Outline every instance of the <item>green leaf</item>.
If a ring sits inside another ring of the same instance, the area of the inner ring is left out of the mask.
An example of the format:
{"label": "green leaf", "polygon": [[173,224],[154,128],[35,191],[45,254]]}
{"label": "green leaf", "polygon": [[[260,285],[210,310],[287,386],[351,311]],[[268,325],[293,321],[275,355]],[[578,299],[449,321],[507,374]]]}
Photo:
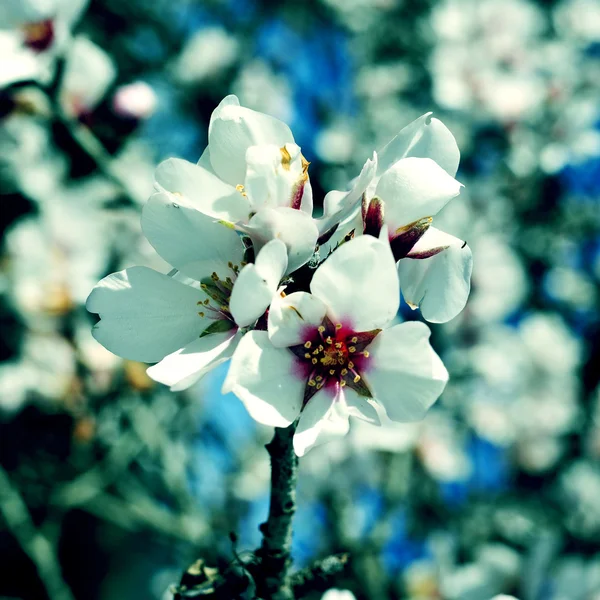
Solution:
{"label": "green leaf", "polygon": [[199,336],[201,338],[211,334],[225,332],[230,330],[235,327],[235,323],[234,323],[228,319],[219,319],[210,324]]}

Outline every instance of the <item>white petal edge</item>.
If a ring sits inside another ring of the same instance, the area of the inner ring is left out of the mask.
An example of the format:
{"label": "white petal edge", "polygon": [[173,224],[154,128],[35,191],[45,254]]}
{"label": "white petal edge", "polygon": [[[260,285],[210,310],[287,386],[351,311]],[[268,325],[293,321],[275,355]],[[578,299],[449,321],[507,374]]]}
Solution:
{"label": "white petal edge", "polygon": [[311,292],[325,303],[328,308],[328,316],[338,322],[345,322],[356,331],[365,331],[384,326],[394,318],[399,306],[399,285],[395,263],[388,243],[365,234],[343,244],[317,269],[310,284]]}
{"label": "white petal edge", "polygon": [[473,265],[473,259],[470,247],[464,241],[439,231],[440,236],[434,231],[429,239],[432,244],[442,242],[449,247],[435,255],[424,259],[404,258],[398,262],[398,271],[402,284],[402,293],[405,300],[412,308],[419,307],[422,315],[428,322],[439,323],[447,322],[457,316],[463,309],[468,299]]}
{"label": "white petal edge", "polygon": [[163,189],[175,195],[180,195],[186,198],[193,207],[207,215],[230,222],[235,222],[247,219],[250,212],[250,203],[240,192],[200,165],[182,159],[172,158],[164,161],[157,166],[155,173],[155,179],[159,190]]}
{"label": "white petal edge", "polygon": [[96,313],[102,318],[91,330],[95,339],[112,352],[126,359],[148,362],[156,362],[188,344],[206,328],[209,323],[198,315],[197,302],[203,298],[202,292],[146,267],[139,266],[130,268],[107,276],[96,285],[87,300],[86,307],[89,312]]}
{"label": "white petal edge", "polygon": [[306,341],[305,337],[307,332],[321,325],[328,309],[323,302],[315,296],[306,292],[296,292],[284,297],[278,295],[274,298],[269,311],[268,324],[268,333],[272,344],[277,347],[287,347],[302,344]]}
{"label": "white petal edge", "polygon": [[253,242],[255,250],[259,250],[268,242],[273,239],[279,239],[287,246],[288,262],[286,274],[291,273],[310,260],[314,252],[318,236],[318,230],[312,218],[302,211],[286,207],[281,207],[276,209],[268,208],[262,209],[253,216],[247,225],[238,224],[238,229],[248,234]]}
{"label": "white petal edge", "polygon": [[422,218],[436,215],[450,200],[458,195],[462,186],[459,182],[449,175],[431,159],[421,158],[405,158],[396,163],[381,176],[374,193],[385,202],[385,220],[392,232],[403,226],[410,224]]}
{"label": "white petal edge", "polygon": [[277,291],[278,286],[287,266],[287,252],[285,244],[279,240],[275,239],[266,244],[259,252],[255,263],[246,265],[240,272],[233,287],[229,305],[230,311],[236,323],[241,327],[247,327],[261,317],[269,306]]}
{"label": "white petal edge", "polygon": [[143,209],[141,221],[142,231],[152,246],[163,259],[189,277],[200,280],[216,271],[222,278],[232,274],[228,272],[228,262],[240,265],[244,256],[244,245],[236,231],[212,217],[197,210],[184,198],[178,198],[167,192],[157,192],[151,196]]}
{"label": "white petal edge", "polygon": [[293,441],[294,449],[298,456],[303,456],[312,448],[345,436],[349,429],[349,416],[344,404],[338,394],[334,395],[330,389],[324,388],[312,397],[303,409],[300,418]]}
{"label": "white petal edge", "polygon": [[274,144],[281,147],[289,142],[293,143],[294,139],[291,131],[286,124],[272,116],[240,106],[236,96],[228,96],[218,106],[211,117],[209,128],[209,138],[210,158],[213,169],[223,181],[234,186],[244,183],[246,172],[246,152],[249,147],[267,144]]}
{"label": "white petal edge", "polygon": [[454,136],[446,126],[439,120],[431,117],[431,113],[426,113],[402,129],[379,153],[379,162],[378,175],[382,174],[392,166],[397,161],[407,157],[428,158],[432,159],[452,177],[456,175],[460,159],[460,152]]}
{"label": "white petal edge", "polygon": [[409,422],[421,420],[431,406],[442,393],[448,380],[448,373],[441,360],[429,343],[430,330],[425,324],[418,322],[410,322],[396,325],[380,333],[369,346],[370,364],[363,374],[368,385],[374,395],[375,400],[383,406],[389,418],[394,421]]}
{"label": "white petal edge", "polygon": [[163,360],[147,369],[147,374],[154,380],[170,387],[172,391],[178,391],[186,389],[198,381],[208,372],[231,357],[241,336],[235,328],[226,332],[207,335],[195,340],[180,350],[167,356]]}
{"label": "white petal edge", "polygon": [[378,165],[378,155],[374,152],[372,158],[366,161],[359,175],[353,182],[351,189],[347,192],[343,192],[334,190],[328,193],[324,199],[324,214],[322,218],[316,220],[319,231],[319,234],[323,234],[336,224],[341,222],[348,218],[359,205],[363,194],[373,180],[376,174]]}
{"label": "white petal edge", "polygon": [[306,381],[297,371],[296,357],[286,349],[276,348],[269,342],[267,331],[252,331],[244,335],[233,355],[227,376],[222,387],[222,393],[233,392],[243,403],[251,416],[261,424],[278,427],[287,427],[295,420],[300,412]]}

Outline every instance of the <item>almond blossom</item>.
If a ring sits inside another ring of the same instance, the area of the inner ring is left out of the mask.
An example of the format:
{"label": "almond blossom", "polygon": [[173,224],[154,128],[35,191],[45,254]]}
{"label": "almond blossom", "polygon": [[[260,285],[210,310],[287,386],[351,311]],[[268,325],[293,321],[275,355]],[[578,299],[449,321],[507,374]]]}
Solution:
{"label": "almond blossom", "polygon": [[166,275],[143,266],[129,268],[104,278],[93,290],[87,301],[87,309],[102,318],[92,330],[95,338],[111,351],[127,359],[158,363],[147,371],[151,377],[176,389],[184,389],[199,379],[207,372],[230,357],[241,336],[240,328],[252,324],[265,312],[287,266],[287,259],[284,243],[274,239],[259,252],[255,263],[246,265],[244,255],[246,248],[240,236],[232,229],[197,211],[183,199],[164,192],[158,192],[150,198],[143,211],[141,229],[162,258],[174,266],[178,272],[175,276]]}
{"label": "almond blossom", "polygon": [[472,265],[472,253],[466,242],[431,226],[434,217],[453,198],[459,194],[462,185],[454,179],[459,164],[459,152],[453,136],[443,124],[428,113],[408,125],[379,152],[374,161],[375,165],[365,165],[352,191],[343,196],[340,192],[329,192],[324,203],[326,217],[337,216],[347,220],[338,235],[353,231],[355,235],[363,232],[378,236],[384,223],[388,227],[391,246],[397,261],[403,296],[411,308],[419,308],[424,318],[431,322],[444,322],[453,318],[463,309],[469,294]]}
{"label": "almond blossom", "polygon": [[393,421],[419,421],[444,388],[449,375],[428,341],[430,330],[422,323],[391,324],[398,310],[399,287],[394,258],[387,243],[368,235],[359,237],[342,245],[317,269],[310,284],[310,292],[294,292],[288,296],[281,294],[272,302],[268,318],[268,331],[251,331],[243,337],[234,355],[222,391],[233,391],[244,403],[252,416],[261,423],[285,428],[300,417],[293,443],[296,453],[301,456],[314,446],[347,433],[350,416],[372,422],[378,422],[375,406],[382,406]]}
{"label": "almond blossom", "polygon": [[312,193],[308,173],[308,163],[301,153],[288,126],[276,118],[240,106],[237,97],[232,95],[226,97],[212,113],[209,128],[209,142],[197,165],[181,159],[169,159],[158,166],[156,173],[156,188],[185,196],[201,213],[230,223],[251,238],[257,251],[274,236],[281,239],[288,249],[288,268],[290,272],[308,261],[313,254],[318,235],[317,228],[311,217],[312,209]]}

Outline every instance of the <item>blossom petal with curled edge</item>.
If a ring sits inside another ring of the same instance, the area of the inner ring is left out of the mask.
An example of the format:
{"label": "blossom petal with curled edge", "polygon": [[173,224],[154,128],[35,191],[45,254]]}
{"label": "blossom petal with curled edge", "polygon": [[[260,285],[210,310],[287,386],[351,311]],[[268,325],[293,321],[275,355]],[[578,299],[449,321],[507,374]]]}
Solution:
{"label": "blossom petal with curled edge", "polygon": [[301,409],[305,382],[296,376],[295,356],[286,349],[274,347],[269,340],[267,331],[254,330],[245,334],[233,355],[227,376],[222,389],[223,393],[233,392],[244,404],[250,414],[257,422],[274,427],[288,427],[298,416]]}
{"label": "blossom petal with curled edge", "polygon": [[224,182],[215,175],[201,166],[182,159],[172,158],[159,164],[155,172],[155,178],[158,189],[170,192],[176,196],[183,196],[192,207],[209,216],[231,222],[235,222],[247,219],[251,211],[248,199],[232,186]]}
{"label": "blossom petal with curled edge", "polygon": [[[310,449],[346,435],[349,429],[349,414],[343,402],[338,398],[332,397],[330,389],[323,388],[312,397],[303,409],[300,418],[293,440],[294,450],[299,457],[304,456]],[[337,395],[342,393],[341,388],[338,388]]]}
{"label": "blossom petal with curled edge", "polygon": [[426,113],[405,127],[379,152],[379,165],[376,175],[380,176],[399,160],[409,157],[422,158],[429,158],[434,161],[452,177],[456,175],[460,159],[460,153],[455,138],[446,126],[439,120],[431,117],[432,113]]}
{"label": "blossom petal with curled edge", "polygon": [[94,327],[92,332],[96,340],[109,350],[123,358],[145,362],[156,362],[162,360],[165,356],[182,348],[200,335],[209,322],[198,314],[197,304],[205,295],[200,291],[146,267],[137,266],[109,275],[99,282],[88,297],[86,307],[89,312],[100,314],[100,320]]}
{"label": "blossom petal with curled edge", "polygon": [[166,192],[159,192],[152,195],[143,208],[141,221],[142,231],[150,243],[162,258],[184,274],[198,281],[216,272],[225,277],[228,273],[228,263],[240,266],[244,257],[244,245],[238,233],[229,227],[194,208],[185,197],[178,198]]}
{"label": "blossom petal with curled edge", "polygon": [[169,386],[173,392],[186,389],[198,381],[207,373],[231,357],[241,337],[241,333],[235,328],[228,331],[204,336],[193,341],[180,350],[168,355],[159,362],[147,369],[147,373],[153,380]]}
{"label": "blossom petal with curled edge", "polygon": [[311,292],[327,305],[329,317],[337,322],[349,321],[354,331],[367,331],[386,325],[395,317],[399,304],[399,286],[395,262],[388,243],[369,236],[360,236],[340,246],[316,271],[310,285]]}
{"label": "blossom petal with curled edge", "polygon": [[230,312],[238,326],[246,327],[252,324],[265,313],[277,291],[279,283],[287,267],[287,251],[284,243],[275,238],[265,245],[257,255],[255,263],[244,266],[239,273],[232,290],[229,306]]}
{"label": "blossom petal with curled edge", "polygon": [[424,318],[431,322],[438,323],[447,322],[459,314],[464,307],[469,295],[473,260],[471,251],[466,242],[432,227],[414,247],[408,257],[398,261],[398,272],[402,282],[402,293],[407,303],[413,308],[419,308]]}
{"label": "blossom petal with curled edge", "polygon": [[452,177],[432,160],[424,158],[407,158],[399,161],[384,173],[377,184],[375,195],[385,201],[385,219],[392,235],[400,228],[426,217],[434,216],[453,198],[459,194],[462,185]]}
{"label": "blossom petal with curled edge", "polygon": [[448,380],[448,374],[441,360],[429,343],[430,330],[425,324],[418,322],[407,322],[392,327],[381,332],[368,347],[370,354],[369,368],[364,372],[364,376],[376,400],[384,407],[388,417],[394,421],[407,422],[421,420],[443,391]]}
{"label": "blossom petal with curled edge", "polygon": [[338,223],[350,217],[360,204],[363,195],[377,173],[378,159],[377,155],[374,151],[372,158],[366,161],[359,175],[354,181],[351,189],[347,192],[331,191],[325,196],[324,203],[324,213],[322,218],[316,220],[320,236],[324,235]]}
{"label": "blossom petal with curled edge", "polygon": [[271,239],[279,239],[286,245],[288,256],[288,264],[286,273],[291,273],[310,260],[314,253],[318,235],[318,231],[313,219],[304,212],[288,207],[262,209],[245,224],[240,223],[236,224],[236,228],[249,236],[254,244],[255,251],[259,251]]}
{"label": "blossom petal with curled edge", "polygon": [[237,97],[230,95],[225,98],[214,111],[210,121],[208,137],[209,137],[210,159],[213,169],[223,181],[233,186],[243,184],[246,176],[246,153],[249,147],[269,144],[273,144],[280,148],[288,143],[294,143],[294,138],[288,126],[280,120],[269,115],[240,106]]}

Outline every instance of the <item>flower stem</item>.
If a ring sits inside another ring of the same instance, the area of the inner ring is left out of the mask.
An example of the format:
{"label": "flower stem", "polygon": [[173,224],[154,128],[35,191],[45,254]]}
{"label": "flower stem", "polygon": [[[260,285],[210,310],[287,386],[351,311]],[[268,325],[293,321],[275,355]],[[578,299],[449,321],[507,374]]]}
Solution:
{"label": "flower stem", "polygon": [[260,558],[262,580],[257,585],[265,589],[257,589],[258,596],[267,600],[292,600],[294,597],[288,576],[288,571],[291,564],[292,521],[296,508],[296,489],[298,460],[293,447],[293,438],[296,426],[294,424],[287,428],[276,428],[273,438],[266,447],[271,459],[271,493],[268,520],[260,526],[263,537],[262,544],[256,555]]}

